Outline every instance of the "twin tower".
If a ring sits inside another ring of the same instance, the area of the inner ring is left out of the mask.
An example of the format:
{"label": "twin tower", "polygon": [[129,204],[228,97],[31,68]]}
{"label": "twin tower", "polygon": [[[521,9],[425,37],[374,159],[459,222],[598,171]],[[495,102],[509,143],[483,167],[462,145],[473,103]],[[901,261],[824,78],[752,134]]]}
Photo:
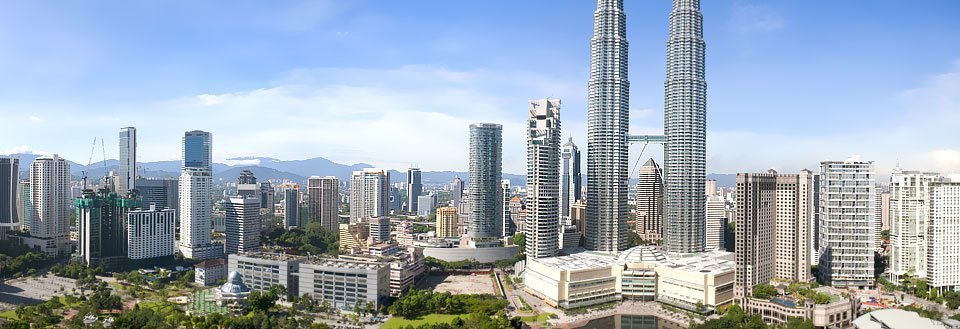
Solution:
{"label": "twin tower", "polygon": [[[667,65],[664,98],[664,136],[647,136],[664,142],[664,202],[663,249],[670,253],[690,253],[703,251],[705,246],[705,200],[703,195],[706,157],[706,114],[705,45],[702,33],[702,17],[699,0],[674,0],[667,46]],[[629,142],[629,107],[628,46],[623,0],[599,0],[594,17],[594,33],[591,42],[591,63],[588,99],[587,203],[585,233],[586,249],[600,251],[618,251],[627,248],[628,219]]]}

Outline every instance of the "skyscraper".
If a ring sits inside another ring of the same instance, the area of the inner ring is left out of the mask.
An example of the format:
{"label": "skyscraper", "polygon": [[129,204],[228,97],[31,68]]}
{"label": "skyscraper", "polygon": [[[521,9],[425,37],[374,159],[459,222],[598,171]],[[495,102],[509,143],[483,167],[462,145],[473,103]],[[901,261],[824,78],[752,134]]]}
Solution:
{"label": "skyscraper", "polygon": [[361,171],[354,171],[351,179],[350,194],[350,218],[351,222],[355,222],[365,219],[383,217],[389,215],[389,194],[390,178],[389,173],[386,169],[371,168],[367,168]]}
{"label": "skyscraper", "polygon": [[652,241],[660,241],[662,237],[663,205],[663,192],[662,171],[658,164],[651,158],[640,168],[637,187],[636,204],[636,228],[638,236],[643,240]]}
{"label": "skyscraper", "polygon": [[705,212],[704,190],[706,154],[706,113],[705,46],[702,31],[702,17],[699,0],[674,0],[673,9],[670,16],[670,29],[667,47],[667,75],[665,85],[665,96],[664,131],[667,139],[664,148],[664,177],[665,189],[664,218],[664,249],[668,252],[681,253],[698,252],[704,250]]}
{"label": "skyscraper", "polygon": [[140,197],[133,193],[122,196],[108,189],[95,190],[84,190],[80,198],[76,200],[78,229],[78,252],[85,265],[92,267],[102,266],[108,270],[114,270],[122,268],[128,259],[128,252],[127,215],[130,210],[140,208]]}
{"label": "skyscraper", "polygon": [[183,138],[182,150],[183,168],[191,167],[196,168],[204,168],[212,172],[212,135],[208,132],[196,130],[186,132]]}
{"label": "skyscraper", "polygon": [[826,283],[835,287],[856,287],[862,289],[875,286],[874,267],[874,214],[875,175],[872,161],[862,161],[859,156],[853,156],[844,161],[821,161],[820,208],[821,217],[820,271],[823,279]]}
{"label": "skyscraper", "polygon": [[248,197],[256,197],[259,201],[259,187],[255,175],[249,170],[242,170],[238,179],[237,184],[237,195]]}
{"label": "skyscraper", "polygon": [[463,198],[464,188],[464,184],[462,180],[459,176],[456,176],[452,185],[452,195],[453,207],[459,209],[461,203]]}
{"label": "skyscraper", "polygon": [[734,290],[734,296],[738,300],[751,296],[753,287],[758,284],[767,284],[775,276],[776,238],[775,234],[776,226],[776,173],[742,173],[737,175],[736,200],[736,212],[737,216],[735,254],[736,262]]}
{"label": "skyscraper", "polygon": [[922,278],[926,277],[928,223],[931,215],[929,207],[931,201],[929,195],[931,184],[944,180],[938,173],[913,171],[902,171],[897,169],[893,173],[890,182],[890,205],[891,215],[889,271],[894,282],[899,282],[905,274],[912,272],[915,277]]}
{"label": "skyscraper", "polygon": [[299,184],[286,183],[282,187],[284,199],[283,206],[284,204],[284,220],[285,228],[297,227],[301,226],[300,198]]}
{"label": "skyscraper", "polygon": [[132,260],[162,257],[171,257],[175,255],[176,220],[175,215],[176,211],[172,209],[159,209],[154,205],[148,205],[136,210],[128,211],[126,223],[127,241],[127,257]]}
{"label": "skyscraper", "polygon": [[925,271],[927,276],[927,281],[930,287],[939,291],[941,295],[947,291],[956,291],[960,286],[960,247],[960,181],[960,177],[952,177],[929,185],[929,199],[930,221],[927,227],[927,237],[926,246],[927,262]]}
{"label": "skyscraper", "polygon": [[260,208],[267,211],[269,213],[273,213],[274,209],[275,199],[275,192],[272,184],[268,181],[264,181],[259,183],[259,190],[261,203]]}
{"label": "skyscraper", "polygon": [[339,205],[339,179],[333,176],[320,177],[318,176],[311,176],[308,181],[308,221],[320,223],[325,229],[333,231],[338,230]]}
{"label": "skyscraper", "polygon": [[422,195],[418,197],[418,209],[416,215],[424,218],[428,217],[434,210],[437,199],[437,195],[432,193],[427,195]]}
{"label": "skyscraper", "polygon": [[[137,180],[137,188],[142,199],[143,208],[147,208],[151,205],[155,205],[156,209],[164,210],[165,209],[178,209],[179,203],[179,180],[172,178],[141,178]],[[179,214],[175,214],[175,218],[178,218]]]}
{"label": "skyscraper", "polygon": [[441,207],[436,210],[436,229],[437,237],[442,238],[449,238],[458,237],[458,215],[456,207]]}
{"label": "skyscraper", "polygon": [[119,179],[117,183],[117,193],[122,196],[127,194],[130,189],[136,189],[136,171],[137,131],[135,127],[126,127],[120,129],[119,138],[119,168],[118,173]]}
{"label": "skyscraper", "polygon": [[19,229],[22,231],[29,231],[30,229],[33,218],[33,210],[30,183],[29,179],[24,179],[19,182],[17,186],[17,193],[18,199],[17,206],[17,210],[20,220],[20,224]]}
{"label": "skyscraper", "polygon": [[560,210],[562,218],[569,219],[570,213],[570,205],[578,200],[582,199],[581,190],[581,183],[580,152],[577,146],[573,142],[572,137],[570,137],[567,143],[563,145],[561,153],[562,169],[562,175],[560,179]]}
{"label": "skyscraper", "polygon": [[187,167],[182,172],[180,179],[180,188],[179,192],[180,200],[179,208],[180,214],[180,231],[179,248],[184,257],[202,260],[220,257],[223,252],[222,245],[219,245],[219,253],[216,249],[218,245],[213,244],[211,240],[212,220],[212,175],[208,169],[201,167]]}
{"label": "skyscraper", "polygon": [[501,210],[502,217],[501,222],[501,235],[504,237],[513,237],[518,230],[524,232],[525,228],[522,221],[519,221],[519,216],[512,211],[510,205],[512,198],[511,188],[509,179],[503,179],[501,182],[501,195],[503,198],[503,206]]}
{"label": "skyscraper", "polygon": [[46,156],[42,156],[34,160],[30,166],[30,202],[32,217],[29,223],[30,236],[35,237],[33,246],[52,256],[68,255],[71,251],[69,238],[70,226],[70,200],[71,196],[70,181],[70,166],[68,162],[56,154]]}
{"label": "skyscraper", "polygon": [[18,184],[20,183],[19,176],[19,159],[10,157],[0,157],[0,239],[3,239],[8,231],[19,228],[20,222],[18,211]]}
{"label": "skyscraper", "polygon": [[[811,232],[809,228],[813,217],[813,173],[808,170],[801,170],[800,174],[777,174],[776,217],[776,266],[775,277],[789,281],[806,282],[810,280],[810,238]],[[771,169],[770,173],[777,173]]]}
{"label": "skyscraper", "polygon": [[418,210],[418,199],[422,192],[421,172],[419,168],[409,168],[407,172],[407,179],[406,183],[407,193],[407,212],[409,213],[416,214]]}
{"label": "skyscraper", "polygon": [[556,256],[559,250],[560,200],[560,140],[561,129],[560,114],[561,100],[544,99],[529,102],[528,112],[527,153],[527,215],[525,219],[526,255],[532,259]]}
{"label": "skyscraper", "polygon": [[469,180],[470,188],[468,236],[470,240],[468,244],[474,247],[496,246],[498,240],[502,235],[502,192],[501,188],[502,168],[502,128],[501,124],[483,123],[470,124]]}
{"label": "skyscraper", "polygon": [[594,33],[591,42],[591,54],[590,79],[588,85],[588,143],[586,237],[585,245],[587,249],[601,251],[617,251],[626,248],[628,207],[627,203],[629,106],[628,45],[626,34],[626,21],[622,0],[599,0],[594,17]]}
{"label": "skyscraper", "polygon": [[260,249],[260,233],[261,223],[259,211],[260,207],[260,201],[258,195],[243,196],[245,195],[229,196],[225,205],[225,219],[226,237],[225,250],[226,254],[236,254],[255,251]]}
{"label": "skyscraper", "polygon": [[718,196],[707,196],[706,205],[706,213],[705,246],[706,250],[720,249],[721,251],[724,247],[724,234],[727,221],[726,216],[725,202],[723,198]]}

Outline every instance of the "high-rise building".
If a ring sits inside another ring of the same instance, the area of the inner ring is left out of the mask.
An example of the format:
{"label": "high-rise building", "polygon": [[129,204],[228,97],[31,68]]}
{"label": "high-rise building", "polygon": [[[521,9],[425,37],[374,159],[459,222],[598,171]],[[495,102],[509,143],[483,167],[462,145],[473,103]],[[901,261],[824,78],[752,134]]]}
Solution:
{"label": "high-rise building", "polygon": [[193,167],[194,168],[205,168],[212,173],[212,135],[208,132],[196,130],[186,132],[183,138],[182,150],[183,168]]}
{"label": "high-rise building", "polygon": [[137,131],[135,127],[126,127],[120,129],[119,138],[119,168],[118,173],[119,179],[116,183],[117,187],[116,192],[122,196],[127,194],[129,190],[136,188],[136,175],[137,171],[136,167],[137,143]]}
{"label": "high-rise building", "polygon": [[705,195],[709,197],[710,196],[718,195],[717,194],[718,190],[717,189],[717,184],[716,180],[712,179],[707,179],[705,182]]}
{"label": "high-rise building", "polygon": [[20,220],[20,224],[19,229],[22,231],[29,231],[33,217],[33,210],[30,183],[29,179],[24,179],[18,183],[17,188],[18,201],[17,204],[17,210]]}
{"label": "high-rise building", "polygon": [[403,201],[402,198],[401,191],[399,187],[390,187],[389,202],[389,211],[398,211],[402,210]]}
{"label": "high-rise building", "polygon": [[389,217],[379,217],[375,218],[369,218],[369,236],[377,243],[385,243],[390,241],[390,221]]}
{"label": "high-rise building", "polygon": [[890,209],[890,195],[889,187],[881,192],[881,199],[880,203],[881,215],[881,231],[890,231],[890,217],[891,213]]}
{"label": "high-rise building", "polygon": [[260,208],[272,214],[274,210],[275,198],[275,192],[272,185],[269,181],[259,182],[259,191],[261,203]]}
{"label": "high-rise building", "polygon": [[417,205],[418,207],[417,213],[416,211],[417,216],[427,218],[429,214],[433,212],[437,201],[437,195],[432,193],[428,195],[422,195],[418,197]]}
{"label": "high-rise building", "polygon": [[225,204],[225,208],[226,254],[234,254],[257,251],[260,247],[260,231],[261,227],[259,189],[256,183],[256,178],[248,171],[243,171],[238,180],[238,187],[243,186],[248,187],[243,189],[238,188],[238,195],[228,197]]}
{"label": "high-rise building", "polygon": [[753,287],[759,284],[766,284],[775,277],[776,239],[776,200],[777,196],[776,173],[739,173],[736,179],[736,217],[735,252],[736,262],[734,292],[734,296],[738,300],[751,296]]}
{"label": "high-rise building", "polygon": [[467,234],[470,240],[468,244],[474,247],[497,246],[499,239],[502,235],[502,192],[501,188],[502,170],[502,128],[501,124],[481,123],[470,124],[469,182],[470,186],[469,223]]}
{"label": "high-rise building", "polygon": [[318,176],[311,176],[308,181],[308,221],[321,223],[322,227],[335,232],[338,228],[339,204],[339,179],[333,176],[320,177]]}
{"label": "high-rise building", "polygon": [[569,219],[570,205],[578,200],[582,199],[581,191],[582,187],[582,181],[580,163],[580,153],[579,149],[573,142],[572,137],[570,137],[567,143],[564,144],[561,151],[562,175],[560,179],[560,189],[561,199],[560,206],[561,216],[565,219]]}
{"label": "high-rise building", "polygon": [[926,267],[927,282],[930,287],[939,291],[941,295],[947,291],[956,291],[960,286],[960,180],[952,176],[951,179],[930,183],[929,192],[929,223],[926,227],[928,237],[926,243],[926,254],[927,258]]}
{"label": "high-rise building", "polygon": [[940,174],[931,172],[907,171],[895,170],[891,176],[890,187],[890,208],[891,216],[889,273],[894,282],[899,282],[902,277],[908,273],[919,278],[926,278],[927,246],[927,236],[931,213],[929,208],[931,200],[929,194],[931,185],[943,180]]}
{"label": "high-rise building", "polygon": [[627,247],[628,186],[629,83],[628,78],[628,42],[626,36],[626,19],[623,7],[623,0],[599,0],[594,17],[594,29],[591,45],[590,79],[588,84],[587,201],[585,236],[586,249],[601,251],[618,251]]}
{"label": "high-rise building", "polygon": [[237,195],[247,197],[254,197],[259,200],[260,189],[255,176],[250,170],[242,170],[238,179],[237,184]]}
{"label": "high-rise building", "polygon": [[560,114],[561,100],[542,99],[529,102],[528,113],[527,138],[527,215],[525,219],[526,255],[531,258],[555,257],[559,252],[560,199],[560,140],[561,129]]}
{"label": "high-rise building", "polygon": [[665,84],[665,97],[664,130],[666,137],[664,148],[664,180],[665,188],[664,211],[664,248],[666,252],[681,253],[704,251],[705,209],[704,187],[706,165],[706,111],[705,46],[702,30],[702,17],[699,0],[674,0],[673,10],[670,16],[670,29],[667,50],[667,76]]}
{"label": "high-rise building", "polygon": [[8,231],[19,229],[20,225],[20,217],[18,211],[18,184],[20,183],[19,174],[19,159],[10,157],[4,157],[0,156],[0,239],[3,239]]}
{"label": "high-rise building", "polygon": [[453,207],[442,207],[437,209],[436,214],[436,229],[437,237],[444,238],[449,238],[458,237],[458,217],[457,208]]}
{"label": "high-rise building", "polygon": [[390,181],[389,173],[386,169],[371,168],[367,168],[361,171],[354,171],[351,179],[350,194],[350,220],[354,222],[364,219],[383,217],[389,215],[389,206],[388,201]]}
{"label": "high-rise building", "polygon": [[[179,180],[172,178],[138,178],[136,185],[142,199],[142,203],[145,209],[150,205],[154,205],[159,210],[170,209],[177,210],[179,202]],[[175,217],[179,215],[175,214]]]}
{"label": "high-rise building", "polygon": [[128,249],[127,215],[129,211],[140,207],[140,197],[134,193],[123,196],[108,189],[95,190],[84,190],[80,198],[76,199],[75,204],[77,210],[78,234],[78,250],[80,257],[86,265],[93,267],[102,266],[108,270],[114,270],[121,269],[127,261]]}
{"label": "high-rise building", "polygon": [[705,245],[708,250],[713,250],[715,249],[724,250],[724,235],[727,221],[725,208],[726,204],[723,198],[718,196],[707,196],[706,207],[706,216]]}
{"label": "high-rise building", "polygon": [[34,160],[30,166],[30,211],[32,216],[29,225],[30,236],[37,239],[31,239],[30,245],[37,248],[51,256],[67,255],[71,253],[69,236],[70,232],[70,204],[71,200],[70,177],[70,166],[68,162],[56,154],[46,156],[42,156]]}
{"label": "high-rise building", "polygon": [[423,190],[421,172],[419,168],[409,168],[407,172],[406,190],[407,204],[406,212],[415,214],[418,210],[418,199]]}
{"label": "high-rise building", "polygon": [[[775,277],[789,281],[806,282],[811,279],[810,270],[810,223],[813,217],[813,173],[808,170],[803,170],[798,174],[777,174],[776,217],[776,268]],[[776,174],[773,170],[769,172]]]}
{"label": "high-rise building", "polygon": [[811,209],[812,219],[808,231],[811,232],[809,239],[811,247],[810,253],[810,265],[819,265],[820,245],[820,233],[821,225],[820,220],[821,216],[820,211],[820,196],[821,174],[815,171],[812,175],[812,183],[811,188],[812,194],[811,198],[812,210]]}
{"label": "high-rise building", "polygon": [[130,210],[127,214],[126,226],[127,240],[127,258],[133,260],[163,257],[171,257],[175,255],[176,219],[176,210],[170,209],[158,209],[155,204],[140,209]]}
{"label": "high-rise building", "polygon": [[524,222],[519,218],[519,206],[516,208],[512,207],[512,202],[513,198],[517,198],[518,201],[520,197],[514,197],[511,192],[510,179],[503,179],[501,182],[501,187],[503,199],[503,207],[501,210],[501,232],[504,237],[513,237],[517,231],[524,232],[525,228]]}
{"label": "high-rise building", "polygon": [[454,208],[459,208],[463,198],[464,186],[462,179],[458,176],[456,176],[452,185],[452,199]]}
{"label": "high-rise building", "polygon": [[835,287],[856,287],[861,289],[875,286],[874,265],[874,245],[873,233],[874,229],[875,175],[872,161],[862,161],[859,156],[854,156],[844,161],[821,161],[820,203],[821,223],[821,236],[819,268],[824,282]]}
{"label": "high-rise building", "polygon": [[222,246],[212,243],[211,239],[212,221],[212,173],[205,167],[185,167],[180,177],[180,188],[179,192],[180,200],[179,210],[180,214],[180,231],[179,248],[184,257],[203,260],[221,257],[223,251]]}
{"label": "high-rise building", "polygon": [[663,205],[663,190],[662,171],[658,164],[651,158],[640,168],[637,186],[636,207],[636,230],[639,237],[644,240],[651,241],[659,241],[662,239]]}
{"label": "high-rise building", "polygon": [[283,185],[284,205],[284,220],[285,228],[288,229],[292,227],[301,227],[301,219],[300,202],[299,198],[300,194],[300,188],[299,184],[287,183]]}

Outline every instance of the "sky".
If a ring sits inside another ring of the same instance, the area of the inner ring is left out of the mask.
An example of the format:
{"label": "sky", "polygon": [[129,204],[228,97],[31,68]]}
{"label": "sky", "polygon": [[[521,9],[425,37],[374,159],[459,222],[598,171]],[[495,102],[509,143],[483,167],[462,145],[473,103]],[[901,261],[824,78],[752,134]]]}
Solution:
{"label": "sky", "polygon": [[[138,161],[179,160],[182,132],[199,129],[214,133],[213,154],[216,161],[253,156],[290,160],[323,157],[345,164],[365,163],[397,170],[415,164],[427,171],[467,169],[468,125],[478,121],[504,124],[504,172],[523,173],[526,167],[524,126],[528,99],[560,98],[563,138],[572,137],[586,155],[586,98],[594,0],[440,0],[184,1],[0,1],[0,153],[56,153],[85,165],[94,137],[105,140],[107,158],[116,158],[119,127],[136,126],[139,132]],[[708,173],[815,170],[822,160],[841,160],[853,154],[875,161],[877,172],[886,173],[898,165],[904,169],[960,172],[960,19],[960,2],[949,0],[901,1],[745,1],[703,1],[708,92]],[[627,0],[631,134],[663,133],[663,87],[670,1]],[[631,162],[651,157],[661,162],[662,146],[631,147]]]}

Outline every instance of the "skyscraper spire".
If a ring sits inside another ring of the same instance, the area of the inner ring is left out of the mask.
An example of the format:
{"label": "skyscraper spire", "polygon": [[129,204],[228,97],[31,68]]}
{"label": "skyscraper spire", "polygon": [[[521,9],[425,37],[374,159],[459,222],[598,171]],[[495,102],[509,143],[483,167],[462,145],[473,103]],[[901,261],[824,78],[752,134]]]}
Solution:
{"label": "skyscraper spire", "polygon": [[585,234],[587,250],[616,251],[626,248],[628,206],[627,206],[629,102],[628,59],[628,43],[626,37],[626,20],[623,8],[623,0],[599,0],[594,17],[594,33],[591,43],[591,67],[588,88],[588,168],[587,208]]}
{"label": "skyscraper spire", "polygon": [[664,150],[665,215],[664,246],[666,251],[679,253],[698,252],[704,250],[705,240],[705,202],[703,191],[705,177],[706,125],[706,85],[704,72],[705,46],[702,34],[702,16],[698,0],[675,0],[670,17],[670,30],[667,48],[667,68],[665,86],[665,133],[667,141]]}

